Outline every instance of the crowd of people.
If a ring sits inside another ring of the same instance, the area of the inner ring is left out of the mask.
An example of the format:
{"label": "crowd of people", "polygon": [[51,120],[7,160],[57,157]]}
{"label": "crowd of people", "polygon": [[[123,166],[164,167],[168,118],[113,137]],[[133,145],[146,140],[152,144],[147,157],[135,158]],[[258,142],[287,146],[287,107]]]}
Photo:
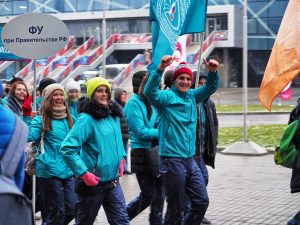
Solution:
{"label": "crowd of people", "polygon": [[[9,111],[26,123],[29,128],[28,142],[34,142],[37,147],[36,171],[37,185],[36,195],[37,199],[36,211],[41,211],[42,225],[67,225],[74,219],[76,225],[93,225],[99,210],[103,206],[109,224],[127,224],[150,205],[149,224],[154,225],[189,225],[212,224],[204,215],[210,203],[207,191],[208,177],[207,165],[214,168],[214,164],[218,139],[218,121],[214,104],[209,97],[218,89],[220,82],[218,71],[218,63],[215,59],[203,60],[208,72],[199,75],[191,70],[186,63],[181,63],[172,71],[164,71],[173,61],[172,56],[164,56],[158,68],[150,73],[146,71],[138,71],[132,77],[133,95],[127,102],[127,92],[120,88],[113,90],[106,79],[98,77],[89,79],[86,83],[87,94],[81,97],[80,85],[71,78],[65,87],[48,78],[42,79],[37,89],[36,110],[32,110],[32,93],[21,78],[15,78],[7,83],[4,91],[5,95],[1,100],[0,110]],[[118,179],[125,173],[135,173],[141,191],[137,197],[126,204],[122,188]],[[19,163],[14,179],[18,187],[28,198],[32,198],[32,176],[25,173],[24,154]],[[294,192],[299,191],[299,161],[293,173],[293,183],[298,185],[292,187]],[[288,225],[299,224],[299,212]],[[127,161],[129,152],[131,152],[131,171]],[[167,202],[167,211],[163,215],[164,202]],[[6,146],[0,145],[0,157]],[[128,150],[130,140],[131,151]]]}

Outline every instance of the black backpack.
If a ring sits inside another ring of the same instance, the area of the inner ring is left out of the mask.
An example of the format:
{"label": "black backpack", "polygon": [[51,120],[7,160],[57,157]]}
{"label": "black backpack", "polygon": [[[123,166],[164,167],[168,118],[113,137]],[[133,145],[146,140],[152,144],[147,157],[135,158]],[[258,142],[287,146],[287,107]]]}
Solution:
{"label": "black backpack", "polygon": [[13,178],[17,167],[24,151],[25,144],[27,140],[28,134],[28,128],[26,124],[17,117],[16,118],[16,123],[14,131],[10,141],[2,156],[0,160],[0,204],[1,202],[0,210],[0,225],[33,225],[33,216],[31,204],[29,200],[25,196],[18,188]]}

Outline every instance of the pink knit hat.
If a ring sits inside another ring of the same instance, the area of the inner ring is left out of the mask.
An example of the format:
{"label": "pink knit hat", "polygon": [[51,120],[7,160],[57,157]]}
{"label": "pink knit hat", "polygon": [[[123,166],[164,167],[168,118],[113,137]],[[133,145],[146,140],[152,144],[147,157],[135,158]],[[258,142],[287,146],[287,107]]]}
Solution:
{"label": "pink knit hat", "polygon": [[173,75],[171,77],[171,82],[172,82],[180,75],[184,73],[185,73],[191,76],[192,80],[193,83],[194,79],[194,78],[192,70],[189,68],[188,67],[186,62],[181,62],[175,69],[175,71]]}

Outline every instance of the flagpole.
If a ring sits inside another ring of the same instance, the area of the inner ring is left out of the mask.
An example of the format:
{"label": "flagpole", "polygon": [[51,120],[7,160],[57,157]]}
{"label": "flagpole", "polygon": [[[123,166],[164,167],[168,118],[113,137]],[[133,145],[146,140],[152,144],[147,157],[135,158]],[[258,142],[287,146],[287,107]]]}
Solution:
{"label": "flagpole", "polygon": [[103,50],[102,54],[103,58],[102,65],[103,74],[103,78],[106,78],[106,68],[105,70],[106,64],[106,14],[107,0],[103,0],[103,11],[102,28],[102,46]]}
{"label": "flagpole", "polygon": [[247,0],[244,0],[244,4],[243,21],[243,88],[244,92],[243,99],[243,141],[245,142],[249,141],[247,139],[247,113],[248,109],[247,105],[248,101],[248,88],[247,90],[248,82],[248,30],[247,23],[248,25],[247,6]]}
{"label": "flagpole", "polygon": [[247,30],[248,22],[248,7],[247,0],[244,0],[243,21],[243,88],[244,92],[243,99],[243,139],[240,141],[235,143],[228,147],[224,149],[221,153],[226,154],[247,155],[256,156],[265,155],[269,153],[265,150],[265,149],[253,142],[247,140],[247,115],[248,107],[247,109],[248,99],[248,88],[247,90],[248,82],[248,28]]}
{"label": "flagpole", "polygon": [[[33,84],[32,101],[33,99],[32,111],[35,112],[36,110],[36,59],[33,59]],[[34,225],[35,223],[35,217],[36,195],[36,175],[33,175],[32,178],[32,207],[33,211]],[[37,154],[36,152],[35,154]]]}
{"label": "flagpole", "polygon": [[195,87],[196,89],[199,85],[199,81],[201,66],[202,49],[202,46],[205,32],[201,32],[203,33],[200,33],[200,49],[198,62],[197,75],[195,81]]}

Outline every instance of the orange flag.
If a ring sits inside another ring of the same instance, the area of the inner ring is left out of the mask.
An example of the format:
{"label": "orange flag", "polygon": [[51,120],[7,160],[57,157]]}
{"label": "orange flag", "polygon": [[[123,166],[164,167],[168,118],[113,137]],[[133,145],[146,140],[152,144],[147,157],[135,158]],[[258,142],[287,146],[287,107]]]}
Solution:
{"label": "orange flag", "polygon": [[290,0],[283,18],[270,56],[259,91],[258,97],[262,104],[271,112],[272,103],[276,96],[298,75],[300,71],[300,0]]}

